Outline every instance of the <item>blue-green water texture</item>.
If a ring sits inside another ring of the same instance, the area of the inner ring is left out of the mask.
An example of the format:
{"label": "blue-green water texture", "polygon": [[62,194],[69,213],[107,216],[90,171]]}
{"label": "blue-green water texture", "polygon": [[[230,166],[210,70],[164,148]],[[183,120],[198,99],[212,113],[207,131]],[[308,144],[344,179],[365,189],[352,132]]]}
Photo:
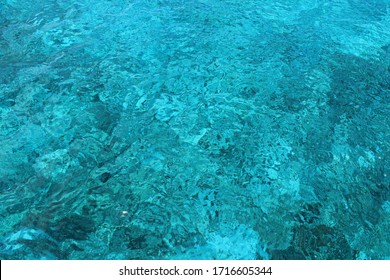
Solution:
{"label": "blue-green water texture", "polygon": [[0,259],[185,259],[246,259],[296,260],[390,259],[390,0],[16,0],[0,0]]}

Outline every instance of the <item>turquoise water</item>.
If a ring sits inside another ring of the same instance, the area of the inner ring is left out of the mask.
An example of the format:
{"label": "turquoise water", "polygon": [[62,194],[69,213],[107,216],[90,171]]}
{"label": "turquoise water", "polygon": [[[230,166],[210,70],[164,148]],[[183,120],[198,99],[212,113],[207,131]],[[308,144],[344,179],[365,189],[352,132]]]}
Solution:
{"label": "turquoise water", "polygon": [[5,259],[390,259],[390,1],[386,0],[143,0],[103,0],[55,1],[0,0],[0,258]]}

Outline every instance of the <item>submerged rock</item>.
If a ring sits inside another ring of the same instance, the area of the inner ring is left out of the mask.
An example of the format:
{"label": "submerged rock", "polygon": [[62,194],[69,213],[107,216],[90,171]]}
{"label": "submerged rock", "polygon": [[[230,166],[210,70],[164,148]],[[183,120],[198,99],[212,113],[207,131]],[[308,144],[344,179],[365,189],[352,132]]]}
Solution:
{"label": "submerged rock", "polygon": [[16,232],[12,233],[4,238],[1,242],[0,247],[0,258],[5,259],[34,259],[49,260],[64,259],[65,257],[60,249],[60,244],[55,239],[45,232],[41,230],[37,229],[29,228],[23,228]]}

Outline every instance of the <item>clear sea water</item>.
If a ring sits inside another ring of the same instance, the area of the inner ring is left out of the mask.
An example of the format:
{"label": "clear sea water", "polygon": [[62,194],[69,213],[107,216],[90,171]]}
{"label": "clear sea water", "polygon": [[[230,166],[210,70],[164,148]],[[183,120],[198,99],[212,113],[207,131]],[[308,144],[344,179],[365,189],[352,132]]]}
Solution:
{"label": "clear sea water", "polygon": [[0,258],[6,259],[384,259],[390,258],[390,0],[132,0],[0,0]]}

